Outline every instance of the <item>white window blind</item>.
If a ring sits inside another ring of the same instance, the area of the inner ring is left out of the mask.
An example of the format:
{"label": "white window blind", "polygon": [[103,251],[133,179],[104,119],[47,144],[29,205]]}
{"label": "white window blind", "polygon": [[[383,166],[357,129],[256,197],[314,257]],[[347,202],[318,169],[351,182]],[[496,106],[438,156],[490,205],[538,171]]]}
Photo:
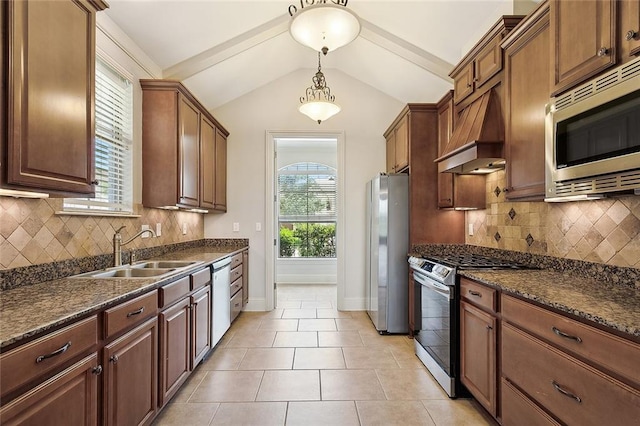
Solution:
{"label": "white window blind", "polygon": [[316,163],[297,163],[278,170],[279,199],[280,201],[279,222],[336,222],[336,190],[335,169]]}
{"label": "white window blind", "polygon": [[69,211],[124,213],[132,213],[132,151],[133,129],[133,86],[131,80],[123,75],[99,57],[96,62],[95,141],[95,177],[98,182],[95,188],[95,197],[83,199],[65,199],[64,210]]}

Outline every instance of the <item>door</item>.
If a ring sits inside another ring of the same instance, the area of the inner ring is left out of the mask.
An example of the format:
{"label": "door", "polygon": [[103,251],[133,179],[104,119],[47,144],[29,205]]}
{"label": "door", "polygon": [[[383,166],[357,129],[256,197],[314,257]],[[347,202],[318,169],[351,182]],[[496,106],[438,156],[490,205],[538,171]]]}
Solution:
{"label": "door", "polygon": [[200,193],[199,186],[200,153],[199,136],[200,114],[196,107],[184,96],[180,95],[179,100],[179,193],[178,199],[180,204],[190,207],[199,207],[199,197]]}
{"label": "door", "polygon": [[166,404],[174,393],[178,390],[189,374],[190,368],[190,298],[186,297],[174,305],[159,314],[160,326],[161,355],[160,362],[160,406]]}

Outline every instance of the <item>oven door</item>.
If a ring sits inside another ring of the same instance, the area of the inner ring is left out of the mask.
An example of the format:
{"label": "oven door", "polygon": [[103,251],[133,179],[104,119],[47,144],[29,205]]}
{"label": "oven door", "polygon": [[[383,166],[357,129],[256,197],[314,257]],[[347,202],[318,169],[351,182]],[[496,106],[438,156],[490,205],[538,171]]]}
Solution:
{"label": "oven door", "polygon": [[455,318],[456,314],[455,293],[455,287],[442,284],[415,270],[413,275],[416,285],[416,296],[419,295],[420,305],[420,324],[417,324],[418,331],[414,337],[416,353],[423,363],[451,398],[455,396]]}

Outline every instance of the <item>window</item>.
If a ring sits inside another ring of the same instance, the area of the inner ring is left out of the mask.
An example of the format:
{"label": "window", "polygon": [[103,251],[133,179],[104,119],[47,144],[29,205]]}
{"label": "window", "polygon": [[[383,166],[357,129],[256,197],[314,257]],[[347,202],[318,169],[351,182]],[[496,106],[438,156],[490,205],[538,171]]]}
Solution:
{"label": "window", "polygon": [[95,188],[95,197],[82,199],[65,199],[64,208],[65,212],[73,211],[91,213],[132,213],[132,171],[133,87],[131,80],[99,57],[96,62],[95,141],[95,176],[98,183]]}
{"label": "window", "polygon": [[310,258],[336,258],[335,242],[336,228],[336,172],[333,168],[317,163],[297,163],[283,168],[278,171],[279,226],[279,253],[281,258],[294,258],[299,257]]}

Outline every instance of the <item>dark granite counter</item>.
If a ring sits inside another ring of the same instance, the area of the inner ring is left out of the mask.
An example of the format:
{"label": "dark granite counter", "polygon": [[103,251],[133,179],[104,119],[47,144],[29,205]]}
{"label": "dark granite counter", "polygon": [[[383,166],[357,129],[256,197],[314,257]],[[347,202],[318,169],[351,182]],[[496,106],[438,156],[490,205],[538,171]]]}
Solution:
{"label": "dark granite counter", "polygon": [[595,278],[585,278],[574,273],[551,270],[461,270],[461,275],[507,292],[539,303],[593,322],[635,337],[640,339],[640,289],[630,286],[604,282]]}
{"label": "dark granite counter", "polygon": [[219,246],[207,245],[172,252],[153,257],[153,260],[186,260],[199,262],[188,268],[177,270],[175,274],[161,278],[128,278],[114,279],[78,278],[68,277],[0,291],[0,349],[64,324],[77,318],[84,317],[125,300],[152,290],[200,269],[216,261],[245,249],[248,245],[225,245]]}

